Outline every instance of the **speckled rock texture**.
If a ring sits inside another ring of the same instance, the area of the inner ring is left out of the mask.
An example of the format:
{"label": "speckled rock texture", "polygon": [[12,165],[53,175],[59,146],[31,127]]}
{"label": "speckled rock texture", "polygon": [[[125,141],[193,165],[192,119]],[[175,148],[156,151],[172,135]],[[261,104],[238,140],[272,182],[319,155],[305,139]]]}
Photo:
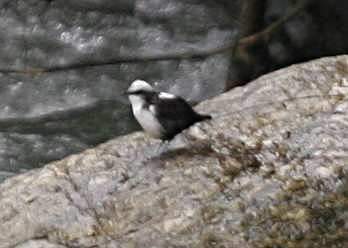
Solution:
{"label": "speckled rock texture", "polygon": [[0,185],[0,247],[30,248],[47,247],[119,247],[126,248],[151,247],[348,247],[348,56],[326,58],[289,67],[264,76],[244,87],[238,88],[200,104],[197,108],[200,112],[211,113],[214,117],[212,121],[198,124],[183,132],[166,146],[140,132],[114,139],[95,148],[47,165],[42,168],[8,179]]}

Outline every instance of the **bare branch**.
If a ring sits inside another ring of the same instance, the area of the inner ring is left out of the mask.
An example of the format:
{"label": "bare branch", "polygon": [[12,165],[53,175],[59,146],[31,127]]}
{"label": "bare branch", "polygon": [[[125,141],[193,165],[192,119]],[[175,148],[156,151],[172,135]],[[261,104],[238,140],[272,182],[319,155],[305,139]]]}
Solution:
{"label": "bare branch", "polygon": [[4,69],[0,69],[0,73],[16,73],[33,74],[37,74],[49,72],[54,72],[79,69],[90,67],[113,65],[123,63],[156,62],[154,61],[172,60],[195,59],[200,59],[224,52],[233,49],[236,45],[236,40],[224,46],[207,50],[187,52],[176,52],[165,54],[156,54],[139,56],[139,55],[132,56],[128,56],[113,58],[109,60],[105,60],[100,62],[87,62],[89,61],[74,63],[70,64],[37,68],[32,68],[25,70],[11,69],[13,68]]}
{"label": "bare branch", "polygon": [[282,18],[276,21],[260,32],[257,33],[246,37],[241,39],[239,42],[239,46],[246,46],[253,45],[261,41],[267,41],[271,36],[273,34],[286,22],[296,15],[301,11],[309,4],[311,0],[299,0],[297,4],[292,8],[290,9],[286,15]]}
{"label": "bare branch", "polygon": [[240,12],[239,23],[239,33],[240,31],[242,37],[245,37],[255,33],[259,31],[263,28],[263,18],[265,11],[266,1],[264,0],[243,0],[241,4],[242,4],[242,7]]}

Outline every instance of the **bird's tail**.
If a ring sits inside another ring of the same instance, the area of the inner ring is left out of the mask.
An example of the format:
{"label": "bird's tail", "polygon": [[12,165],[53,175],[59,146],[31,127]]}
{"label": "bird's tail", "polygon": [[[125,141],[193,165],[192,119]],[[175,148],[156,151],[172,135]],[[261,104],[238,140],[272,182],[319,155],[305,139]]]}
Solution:
{"label": "bird's tail", "polygon": [[213,118],[209,115],[204,115],[200,114],[199,117],[200,117],[200,121],[209,120]]}

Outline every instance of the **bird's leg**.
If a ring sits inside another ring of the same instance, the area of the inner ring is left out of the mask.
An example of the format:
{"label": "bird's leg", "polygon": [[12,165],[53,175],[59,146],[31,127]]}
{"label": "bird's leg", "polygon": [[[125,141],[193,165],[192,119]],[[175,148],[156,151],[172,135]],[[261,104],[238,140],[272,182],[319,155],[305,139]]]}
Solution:
{"label": "bird's leg", "polygon": [[162,140],[158,145],[156,143],[156,147],[153,147],[153,149],[150,149],[148,154],[146,155],[145,156],[145,160],[143,161],[149,161],[147,160],[155,159],[161,156],[162,154],[167,152],[168,151],[168,147],[170,143],[170,142],[166,140]]}
{"label": "bird's leg", "polygon": [[166,140],[163,140],[159,145],[157,152],[158,155],[160,155],[168,151],[168,146],[169,148],[170,141]]}

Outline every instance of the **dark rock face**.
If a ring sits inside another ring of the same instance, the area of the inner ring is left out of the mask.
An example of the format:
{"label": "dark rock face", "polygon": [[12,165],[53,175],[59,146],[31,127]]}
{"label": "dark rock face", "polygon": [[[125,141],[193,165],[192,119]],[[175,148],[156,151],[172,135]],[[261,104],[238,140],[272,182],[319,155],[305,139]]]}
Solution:
{"label": "dark rock face", "polygon": [[347,247],[347,229],[348,200],[347,194],[348,172],[347,166],[348,128],[348,103],[347,99],[348,73],[348,55],[322,59],[284,69],[262,77],[245,87],[238,88],[199,105],[197,111],[214,114],[213,121],[197,124],[176,137],[167,148],[160,147],[159,142],[148,138],[141,132],[121,137],[84,152],[50,164],[42,168],[6,180],[0,188],[0,247],[172,247]]}
{"label": "dark rock face", "polygon": [[[229,79],[231,86],[248,82],[258,76],[266,73],[292,64],[326,56],[330,56],[348,53],[348,15],[346,14],[348,7],[348,1],[326,0],[306,0],[309,4],[295,16],[282,25],[278,31],[272,35],[270,40],[249,50],[247,58],[240,58],[234,62],[230,74]],[[265,4],[262,18],[259,18],[259,31],[269,26],[274,22],[283,18],[289,10],[295,7],[298,2],[304,2],[305,0],[294,1],[288,0],[268,0],[263,1]],[[247,2],[254,2],[250,0]]]}
{"label": "dark rock face", "polygon": [[[36,167],[48,162],[79,151],[116,136],[135,130],[137,126],[129,115],[128,101],[120,95],[135,78],[142,78],[156,83],[157,87],[173,92],[193,101],[199,101],[223,92],[229,63],[229,54],[192,61],[174,61],[150,63],[124,64],[38,74],[0,74],[0,135],[5,137],[0,141],[0,171],[4,171],[0,177],[31,167]],[[176,1],[172,0],[156,1],[109,0],[97,1],[91,0],[71,1],[17,0],[15,1],[0,1],[0,68],[13,68],[20,69],[67,65],[82,62],[96,62],[126,56],[142,56],[216,47],[233,38],[233,27],[228,10],[218,3],[188,0]],[[21,146],[26,142],[30,146]]]}
{"label": "dark rock face", "polygon": [[[269,44],[268,49],[273,66],[278,67],[293,62],[307,60],[312,58],[345,53],[348,51],[348,18],[345,11],[348,7],[348,2],[339,2],[335,0],[321,0],[313,2],[303,11],[284,25],[280,33],[275,36]],[[267,3],[267,9],[265,15],[265,23],[268,24],[284,16],[286,10],[294,6],[294,2],[287,0],[269,0]]]}

